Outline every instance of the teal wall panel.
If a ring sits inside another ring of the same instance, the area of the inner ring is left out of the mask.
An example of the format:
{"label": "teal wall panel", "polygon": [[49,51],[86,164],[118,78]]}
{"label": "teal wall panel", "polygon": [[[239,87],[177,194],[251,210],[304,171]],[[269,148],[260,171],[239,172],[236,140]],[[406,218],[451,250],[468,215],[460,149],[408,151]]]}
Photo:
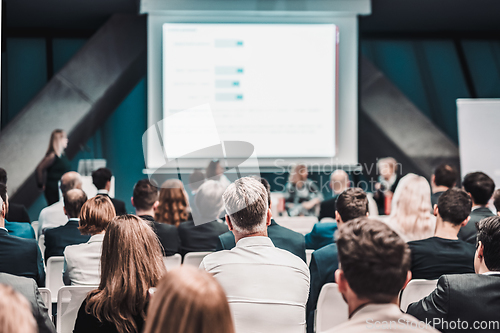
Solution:
{"label": "teal wall panel", "polygon": [[485,41],[467,40],[462,42],[466,58],[468,63],[475,88],[479,98],[500,98],[500,41]]}

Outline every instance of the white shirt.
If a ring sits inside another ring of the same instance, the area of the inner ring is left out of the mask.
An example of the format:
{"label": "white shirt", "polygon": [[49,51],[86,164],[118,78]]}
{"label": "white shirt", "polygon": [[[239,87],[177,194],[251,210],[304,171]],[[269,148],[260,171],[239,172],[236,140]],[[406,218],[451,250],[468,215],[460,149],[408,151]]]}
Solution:
{"label": "white shirt", "polygon": [[305,329],[305,317],[306,303],[308,298],[310,277],[307,265],[298,257],[285,250],[275,248],[269,237],[256,236],[240,239],[232,250],[227,250],[216,252],[205,257],[199,267],[214,275],[225,291],[230,305],[237,333],[263,332],[284,333],[303,333]]}
{"label": "white shirt", "polygon": [[89,241],[86,243],[67,246],[64,251],[65,263],[63,274],[63,279],[66,284],[76,285],[78,286],[99,285],[100,281],[100,263],[104,234],[97,234],[90,237]]}
{"label": "white shirt", "polygon": [[64,203],[62,198],[59,201],[43,209],[40,213],[38,221],[39,221],[39,227],[38,234],[39,236],[44,233],[46,229],[55,228],[64,225],[68,222],[68,219],[64,212]]}

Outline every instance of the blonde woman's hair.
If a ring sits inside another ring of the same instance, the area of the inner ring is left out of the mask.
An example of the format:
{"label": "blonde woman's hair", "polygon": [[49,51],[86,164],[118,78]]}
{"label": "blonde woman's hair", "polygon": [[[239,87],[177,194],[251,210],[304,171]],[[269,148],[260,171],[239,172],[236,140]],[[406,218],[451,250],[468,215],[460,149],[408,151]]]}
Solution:
{"label": "blonde woman's hair", "polygon": [[202,270],[187,266],[182,266],[167,273],[162,279],[152,299],[149,309],[144,333],[235,333],[227,298],[222,288],[212,275]]}
{"label": "blonde woman's hair", "polygon": [[159,196],[159,204],[157,212],[155,214],[155,220],[158,222],[177,226],[182,222],[187,221],[189,214],[189,203],[185,194],[184,186],[180,180],[176,179],[169,179],[162,184]]}
{"label": "blonde woman's hair", "polygon": [[33,333],[38,332],[35,320],[33,316],[31,307],[28,301],[20,294],[10,287],[2,284],[0,284],[0,332],[5,333]]}

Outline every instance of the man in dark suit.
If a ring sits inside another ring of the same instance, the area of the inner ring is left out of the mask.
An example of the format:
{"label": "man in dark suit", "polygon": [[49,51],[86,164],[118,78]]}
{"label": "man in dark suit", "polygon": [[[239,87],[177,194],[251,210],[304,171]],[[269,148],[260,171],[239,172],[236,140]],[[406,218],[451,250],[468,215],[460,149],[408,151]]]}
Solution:
{"label": "man in dark suit", "polygon": [[329,217],[335,220],[335,210],[336,212],[335,204],[337,197],[341,193],[350,186],[350,182],[348,174],[343,170],[338,169],[333,172],[330,177],[330,186],[333,195],[332,198],[323,201],[320,205],[320,213],[318,219],[320,222],[324,217]]}
{"label": "man in dark suit", "polygon": [[81,209],[87,198],[86,194],[81,189],[72,189],[65,194],[63,199],[64,201],[64,211],[68,218],[68,222],[64,225],[56,228],[46,230],[45,235],[45,261],[47,262],[51,256],[63,256],[66,246],[71,245],[84,243],[88,241],[91,235],[82,235],[79,230],[79,217]]}
{"label": "man in dark suit", "polygon": [[[301,234],[279,225],[271,218],[271,223],[267,228],[268,236],[276,247],[286,250],[299,257],[306,263],[305,244],[304,236]],[[225,250],[230,250],[236,246],[234,235],[231,231],[229,231],[219,236],[216,251]],[[265,187],[268,194],[269,207],[271,207],[271,203],[270,186],[267,180],[259,177],[258,179]]]}
{"label": "man in dark suit", "polygon": [[[456,332],[456,323],[460,321],[462,331],[499,332],[500,328],[499,316],[500,310],[500,217],[494,216],[478,221],[477,248],[475,255],[474,262],[476,274],[444,275],[438,281],[437,287],[430,295],[415,303],[409,305],[407,313],[422,321],[429,321],[433,323],[435,328],[443,332]],[[474,326],[479,324],[487,326]]]}
{"label": "man in dark suit", "polygon": [[[24,205],[17,204],[13,203],[9,203],[9,209],[5,218],[7,221],[12,222],[24,222],[31,223],[30,218],[26,209]],[[0,169],[0,183],[7,185],[7,174],[5,169],[1,168]]]}
{"label": "man in dark suit", "polygon": [[45,286],[45,274],[41,252],[35,239],[26,239],[10,235],[5,227],[5,216],[8,209],[8,201],[6,185],[0,182],[0,272],[2,272],[34,279],[40,288]]}
{"label": "man in dark suit", "polygon": [[[109,197],[109,192],[111,185],[112,173],[110,169],[106,168],[100,168],[92,173],[93,184],[96,186],[99,195],[105,195]],[[125,203],[123,201],[110,197],[111,200],[115,208],[116,214],[117,216],[127,214]]]}
{"label": "man in dark suit", "polygon": [[0,273],[0,283],[11,287],[26,298],[31,304],[33,315],[37,323],[39,333],[55,333],[55,328],[48,314],[48,310],[42,298],[35,282],[31,279],[12,275],[5,273]]}
{"label": "man in dark suit", "polygon": [[[327,245],[312,253],[310,268],[310,292],[307,307],[307,332],[312,333],[314,326],[314,314],[321,289],[325,283],[335,282],[334,274],[338,266],[338,258],[337,245],[334,243]],[[368,205],[368,199],[366,193],[360,188],[349,188],[341,193],[338,198],[336,204],[336,219],[339,227],[343,225],[344,223],[360,217],[369,216]]]}
{"label": "man in dark suit", "polygon": [[158,188],[147,179],[144,179],[137,182],[134,187],[131,202],[136,211],[136,215],[149,223],[155,232],[163,248],[163,254],[166,256],[170,256],[179,252],[180,242],[177,228],[173,225],[163,223],[159,223],[154,220],[155,211],[159,205],[158,198]]}
{"label": "man in dark suit", "polygon": [[464,177],[463,184],[464,190],[471,196],[472,202],[472,209],[469,222],[466,226],[461,229],[458,235],[458,238],[472,244],[476,244],[476,238],[477,230],[476,225],[481,219],[495,215],[487,207],[488,203],[493,194],[495,187],[494,181],[489,176],[482,172],[474,172],[468,174]]}
{"label": "man in dark suit", "polygon": [[452,166],[448,164],[441,164],[435,169],[433,174],[431,178],[431,183],[432,193],[431,197],[432,209],[434,209],[434,207],[437,203],[440,196],[446,191],[456,185],[458,177],[458,171]]}

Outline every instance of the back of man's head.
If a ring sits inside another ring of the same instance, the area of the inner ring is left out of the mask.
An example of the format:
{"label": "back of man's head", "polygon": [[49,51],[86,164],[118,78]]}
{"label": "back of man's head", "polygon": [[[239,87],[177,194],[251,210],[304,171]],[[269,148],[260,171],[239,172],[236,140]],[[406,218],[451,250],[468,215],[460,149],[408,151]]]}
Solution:
{"label": "back of man's head", "polygon": [[455,225],[460,225],[470,214],[472,206],[472,202],[469,195],[463,190],[456,188],[451,188],[446,191],[439,197],[437,205],[438,207],[438,212],[441,217],[443,221],[451,223]]}
{"label": "back of man's head", "polygon": [[5,169],[1,168],[0,169],[0,183],[7,184],[7,173]]}
{"label": "back of man's head", "polygon": [[493,203],[495,207],[496,211],[497,209],[497,214],[500,213],[500,189],[498,189],[494,192],[493,197]]}
{"label": "back of man's head", "polygon": [[342,219],[343,222],[346,222],[356,218],[365,216],[369,212],[368,203],[368,199],[366,193],[360,188],[349,188],[342,192],[339,196],[336,201],[336,209]]}
{"label": "back of man's head", "polygon": [[64,206],[66,213],[69,218],[78,218],[80,214],[81,209],[83,205],[87,199],[85,192],[80,189],[74,189],[67,191],[64,195]]}
{"label": "back of man's head", "polygon": [[142,211],[150,210],[158,199],[158,191],[157,187],[148,179],[142,179],[137,182],[134,187],[133,192],[133,197],[134,207],[138,210],[144,210]]}
{"label": "back of man's head", "polygon": [[224,187],[219,181],[211,180],[207,180],[200,187],[197,192],[195,196],[195,201],[197,212],[203,220],[205,222],[216,220],[219,216],[219,215],[223,210],[224,205],[223,201],[222,196],[224,192]]}
{"label": "back of man's head", "polygon": [[500,271],[500,216],[492,216],[484,219],[478,222],[477,226],[478,230],[477,239],[478,243],[480,241],[484,247],[483,251],[484,261],[487,268],[491,271]]}
{"label": "back of man's head", "polygon": [[269,208],[268,201],[268,193],[260,181],[251,177],[243,177],[230,184],[224,193],[223,198],[226,211],[230,218],[232,224],[235,230],[243,235],[253,234],[264,231],[267,228],[266,221],[267,212]]}
{"label": "back of man's head", "polygon": [[106,168],[100,168],[92,172],[92,177],[93,183],[99,191],[105,188],[108,181],[111,181],[112,175],[112,173],[110,169]]}
{"label": "back of man's head", "polygon": [[259,181],[265,188],[268,195],[268,206],[270,209],[271,205],[271,191],[269,182],[264,178],[257,176],[253,176],[251,177]]}
{"label": "back of man's head", "polygon": [[434,182],[436,186],[444,186],[450,188],[454,187],[458,179],[458,171],[452,166],[448,164],[440,164],[434,171]]}
{"label": "back of man's head", "polygon": [[487,175],[482,172],[473,172],[466,175],[463,181],[463,186],[466,192],[470,193],[475,205],[486,205],[490,199],[494,191],[495,187],[494,181]]}
{"label": "back of man's head", "polygon": [[[0,183],[0,215],[4,209],[5,208],[6,210],[8,206],[7,199],[7,187],[5,183]],[[7,214],[7,210],[3,213]]]}
{"label": "back of man's head", "polygon": [[350,183],[348,174],[343,170],[338,169],[333,172],[330,177],[330,185],[335,195],[336,194],[343,192],[346,188],[347,189]]}
{"label": "back of man's head", "polygon": [[61,178],[61,183],[60,188],[63,194],[63,195],[70,190],[75,189],[81,189],[82,187],[82,180],[80,174],[76,172],[72,171],[65,173]]}
{"label": "back of man's head", "polygon": [[386,224],[366,217],[362,217],[346,223],[339,228],[336,244],[338,248],[339,266],[352,291],[361,299],[368,299],[377,303],[389,303],[394,299],[405,284],[411,263],[410,249],[404,240]]}

